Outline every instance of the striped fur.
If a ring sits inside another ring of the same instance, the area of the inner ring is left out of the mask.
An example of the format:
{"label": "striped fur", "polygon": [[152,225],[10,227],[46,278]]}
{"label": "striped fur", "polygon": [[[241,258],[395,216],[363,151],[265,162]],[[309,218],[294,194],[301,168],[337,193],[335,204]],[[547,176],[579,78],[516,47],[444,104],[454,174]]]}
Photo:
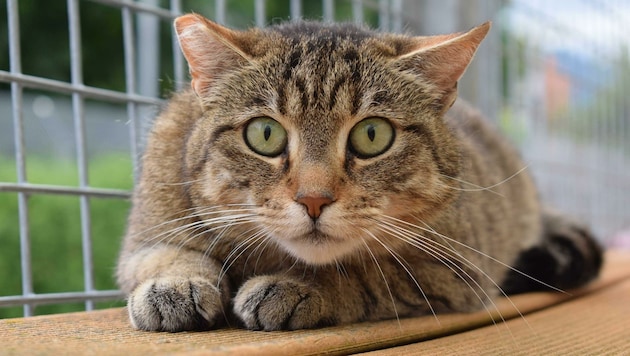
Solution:
{"label": "striped fur", "polygon": [[[262,330],[297,329],[443,312],[460,312],[491,308],[504,280],[511,291],[520,291],[531,279],[511,276],[512,265],[535,274],[529,267],[539,255],[526,252],[547,246],[549,239],[572,229],[550,229],[567,219],[542,212],[532,181],[517,153],[467,103],[456,101],[456,84],[490,26],[486,23],[466,33],[429,37],[414,37],[379,33],[349,25],[328,25],[306,22],[245,31],[232,31],[193,14],[176,19],[175,27],[191,69],[192,89],[175,95],[155,122],[149,137],[117,272],[120,286],[127,294],[131,322],[138,329],[173,331],[214,328],[227,321]],[[394,139],[383,153],[363,158],[350,145],[349,136],[358,123],[368,117],[381,117],[393,126]],[[249,122],[256,117],[271,117],[285,129],[288,143],[281,154],[268,157],[252,151],[244,133]],[[587,269],[559,276],[575,282],[548,281],[562,287],[582,285],[596,275],[600,265],[592,262]],[[584,248],[575,250],[589,261],[601,256],[587,230],[580,230]]]}

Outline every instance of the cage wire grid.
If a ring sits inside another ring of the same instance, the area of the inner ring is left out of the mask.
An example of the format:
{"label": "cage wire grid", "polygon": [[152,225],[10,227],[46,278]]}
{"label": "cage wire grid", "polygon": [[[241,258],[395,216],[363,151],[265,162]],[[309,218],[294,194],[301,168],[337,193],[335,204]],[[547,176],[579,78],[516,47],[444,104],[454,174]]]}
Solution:
{"label": "cage wire grid", "polygon": [[[11,109],[17,179],[15,183],[0,181],[0,192],[13,192],[17,194],[18,204],[22,295],[0,296],[0,307],[23,305],[23,316],[33,316],[35,305],[77,302],[85,302],[85,310],[94,310],[96,301],[119,300],[124,297],[119,290],[97,290],[94,285],[90,204],[90,198],[130,199],[130,192],[123,190],[92,187],[88,179],[89,160],[86,153],[85,114],[85,99],[94,99],[106,102],[126,104],[131,153],[135,173],[137,160],[141,153],[142,124],[138,114],[141,105],[157,106],[164,102],[158,96],[138,94],[138,39],[134,30],[143,14],[170,21],[182,13],[182,1],[171,0],[168,8],[161,7],[156,0],[135,1],[129,0],[85,0],[120,9],[122,20],[126,92],[121,92],[85,85],[83,79],[80,15],[79,8],[82,0],[67,0],[67,7],[70,53],[71,81],[67,82],[30,75],[22,73],[19,4],[18,0],[7,0],[7,22],[9,38],[9,71],[0,70],[0,82],[10,83]],[[35,194],[79,196],[84,291],[49,293],[35,293],[33,285],[28,199]],[[23,92],[25,88],[70,95],[72,104],[72,118],[74,123],[76,160],[78,167],[78,187],[30,183],[27,176],[24,122],[24,97]],[[363,23],[363,10],[365,6],[378,9],[381,28],[401,31],[402,25],[402,0],[380,0],[376,2],[351,0],[353,20],[358,23]],[[173,41],[174,82],[179,90],[186,81],[186,68],[176,40]],[[266,23],[265,12],[266,0],[254,0],[255,25],[263,27]],[[215,21],[225,24],[227,11],[226,0],[218,0],[214,2]],[[323,0],[322,5],[323,21],[334,22],[334,0]],[[290,14],[292,19],[302,18],[302,0],[290,0]]]}
{"label": "cage wire grid", "polygon": [[[88,161],[86,153],[85,117],[84,100],[90,98],[106,101],[126,103],[128,116],[132,155],[137,158],[139,147],[138,135],[139,125],[136,104],[161,104],[161,99],[136,94],[135,78],[136,74],[133,12],[146,12],[163,17],[172,18],[178,14],[179,1],[172,1],[170,11],[137,3],[121,1],[100,1],[109,5],[121,7],[127,92],[123,93],[84,85],[82,75],[81,30],[79,20],[79,0],[69,0],[67,4],[70,50],[71,82],[69,83],[22,74],[21,60],[18,6],[18,0],[7,0],[10,67],[9,72],[0,71],[0,81],[9,82],[11,86],[11,97],[14,132],[17,175],[17,183],[0,183],[0,191],[17,193],[19,214],[22,294],[18,296],[0,296],[0,306],[23,305],[25,317],[33,315],[35,305],[77,301],[85,301],[86,310],[94,310],[94,302],[102,300],[122,299],[121,293],[116,290],[96,290],[94,286],[90,207],[89,198],[94,197],[125,199],[129,198],[130,192],[112,189],[94,188],[89,185],[87,173]],[[31,252],[31,238],[29,232],[29,217],[28,198],[34,194],[50,194],[79,196],[80,212],[84,291],[74,292],[36,294],[33,289]],[[72,114],[76,140],[75,144],[79,178],[78,187],[67,187],[29,183],[26,172],[26,154],[24,138],[23,103],[23,88],[38,89],[72,95]],[[184,77],[182,61],[179,57],[175,62],[179,68],[175,71],[178,82],[182,82]]]}
{"label": "cage wire grid", "polygon": [[[9,53],[9,70],[0,70],[0,82],[10,84],[11,118],[0,118],[12,121],[16,172],[16,182],[0,182],[0,193],[17,194],[22,293],[18,295],[0,296],[0,307],[23,306],[23,316],[32,316],[37,305],[82,302],[87,310],[93,310],[97,301],[122,300],[123,296],[118,290],[99,290],[94,284],[94,264],[92,240],[91,199],[100,198],[119,200],[129,199],[130,191],[98,187],[90,184],[88,173],[90,158],[87,152],[86,117],[86,101],[95,100],[124,106],[130,154],[136,174],[137,159],[142,153],[142,138],[146,131],[147,108],[155,108],[165,103],[157,92],[149,87],[158,85],[141,79],[146,59],[144,47],[148,42],[139,40],[140,28],[151,25],[142,21],[170,21],[188,9],[182,9],[183,0],[67,0],[70,62],[70,81],[56,80],[23,73],[18,0],[6,0]],[[514,113],[513,123],[515,127],[527,128],[529,133],[519,144],[537,179],[543,195],[552,195],[559,207],[587,218],[600,218],[614,229],[622,228],[624,223],[630,225],[630,218],[623,212],[630,203],[630,159],[627,147],[612,154],[583,151],[567,162],[560,162],[556,154],[575,155],[575,147],[555,138],[540,121],[546,114],[538,101],[544,79],[533,77],[532,83],[518,81],[519,62],[507,61],[507,85],[502,86],[499,71],[501,56],[518,57],[520,44],[511,42],[501,45],[499,36],[503,20],[498,8],[507,2],[500,0],[459,1],[453,0],[426,0],[422,2],[395,0],[321,0],[321,20],[328,22],[336,21],[335,4],[344,2],[350,5],[351,12],[349,20],[358,23],[366,22],[367,11],[376,12],[378,29],[392,32],[435,33],[464,29],[489,19],[494,21],[495,28],[484,42],[460,86],[460,92],[496,122],[500,120],[502,104],[510,106]],[[41,195],[78,197],[82,256],[83,290],[57,293],[37,293],[33,286],[29,199]],[[69,96],[73,123],[75,160],[78,167],[78,185],[72,186],[32,183],[27,175],[24,109],[24,89],[37,90]],[[88,3],[96,3],[121,12],[125,91],[118,91],[85,84],[83,74],[83,54],[79,7]],[[590,123],[594,145],[608,144],[615,140],[622,142],[630,135],[626,121],[607,123],[594,120]],[[177,90],[187,85],[187,69],[176,40],[172,39],[173,81]],[[571,32],[524,1],[517,1],[524,9],[524,13],[536,22],[567,35]],[[612,0],[581,0],[604,14],[611,14],[615,24],[625,29],[626,19],[611,6]],[[420,12],[409,9],[423,3],[431,8],[452,11],[456,4],[462,7],[459,21],[428,12],[420,18],[412,18]],[[265,26],[269,20],[266,11],[269,1],[253,0],[252,25]],[[229,0],[214,0],[212,20],[230,25]],[[525,44],[529,51],[524,55],[528,65],[539,70],[546,65],[544,56],[537,52],[536,45]],[[292,20],[303,18],[304,0],[288,0],[289,14]],[[593,196],[583,201],[579,192],[582,183],[593,184],[602,183],[592,189]],[[604,114],[622,116],[612,99]],[[514,93],[503,103],[498,93],[507,90]],[[588,39],[580,39],[584,46],[594,46]],[[616,187],[612,194],[602,194],[611,186]],[[610,131],[622,134],[611,138]],[[587,85],[586,80],[577,86]]]}

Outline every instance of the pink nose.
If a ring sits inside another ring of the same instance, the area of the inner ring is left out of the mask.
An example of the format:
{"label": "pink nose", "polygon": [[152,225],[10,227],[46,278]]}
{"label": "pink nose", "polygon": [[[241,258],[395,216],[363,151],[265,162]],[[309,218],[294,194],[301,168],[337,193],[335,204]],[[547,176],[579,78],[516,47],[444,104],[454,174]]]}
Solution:
{"label": "pink nose", "polygon": [[314,195],[307,195],[305,196],[300,196],[295,200],[299,203],[305,206],[307,209],[308,214],[311,218],[316,219],[319,217],[324,206],[331,204],[333,200],[330,196]]}

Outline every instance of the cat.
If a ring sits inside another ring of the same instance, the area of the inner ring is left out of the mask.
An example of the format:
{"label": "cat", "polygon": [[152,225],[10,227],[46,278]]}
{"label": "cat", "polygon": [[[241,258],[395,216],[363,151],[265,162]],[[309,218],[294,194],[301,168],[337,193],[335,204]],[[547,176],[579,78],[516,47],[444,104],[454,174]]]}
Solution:
{"label": "cat", "polygon": [[131,323],[136,329],[165,331],[204,330],[235,323],[252,330],[290,330],[437,313],[491,309],[496,296],[538,289],[579,287],[596,277],[602,263],[602,250],[587,228],[560,214],[542,207],[532,180],[517,152],[476,110],[457,98],[457,84],[491,25],[486,23],[464,33],[422,37],[381,33],[353,25],[298,22],[242,31],[229,29],[193,13],[176,18],[174,28],[191,73],[191,88],[173,96],[150,130],[117,269],[118,284],[126,294]]}

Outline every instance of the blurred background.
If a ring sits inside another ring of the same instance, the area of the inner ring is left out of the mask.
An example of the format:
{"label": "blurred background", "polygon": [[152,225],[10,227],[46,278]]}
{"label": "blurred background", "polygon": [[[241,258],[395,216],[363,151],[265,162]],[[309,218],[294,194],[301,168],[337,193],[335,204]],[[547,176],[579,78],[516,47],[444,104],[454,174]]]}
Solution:
{"label": "blurred background", "polygon": [[605,246],[630,247],[630,102],[625,98],[630,81],[630,2],[623,0],[375,0],[371,1],[339,0],[310,1],[290,0],[137,0],[0,0],[0,318],[88,309],[122,305],[112,277],[128,208],[128,193],[134,181],[136,163],[150,121],[168,94],[187,85],[187,70],[172,35],[171,24],[175,15],[192,11],[238,29],[300,19],[358,22],[386,31],[416,34],[433,34],[463,31],[491,19],[494,26],[460,84],[460,96],[474,103],[519,146],[540,187],[542,199],[591,225]]}

